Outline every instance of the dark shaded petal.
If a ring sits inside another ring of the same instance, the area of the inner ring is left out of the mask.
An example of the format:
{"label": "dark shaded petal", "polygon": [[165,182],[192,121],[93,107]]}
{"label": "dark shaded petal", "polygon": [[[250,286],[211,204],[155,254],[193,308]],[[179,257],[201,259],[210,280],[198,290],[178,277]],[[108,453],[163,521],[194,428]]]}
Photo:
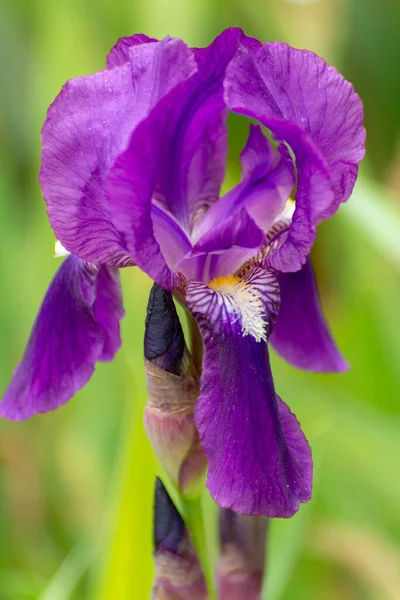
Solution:
{"label": "dark shaded petal", "polygon": [[[157,165],[151,158],[157,154],[157,145],[153,146],[152,139],[146,132],[145,122],[140,124],[132,136],[129,150],[123,153],[117,160],[108,177],[106,186],[114,223],[122,234],[132,260],[157,283],[167,290],[171,290],[179,284],[179,276],[168,266],[167,259],[162,253],[160,245],[155,236],[156,222],[153,223],[154,210],[152,203]],[[159,230],[165,235],[162,225]],[[177,238],[178,245],[181,237]],[[165,216],[160,212],[160,217]]]}
{"label": "dark shaded petal", "polygon": [[50,221],[56,235],[66,249],[92,263],[120,266],[130,261],[122,239],[111,221],[104,183],[108,171],[121,151],[127,146],[130,135],[138,122],[146,116],[157,101],[181,80],[189,76],[196,68],[192,54],[182,41],[167,39],[157,43],[146,43],[130,48],[130,62],[118,67],[68,81],[49,109],[42,133],[43,146],[40,179]]}
{"label": "dark shaded petal", "polygon": [[262,45],[253,44],[240,50],[228,68],[225,86],[225,95],[228,107],[234,111],[257,119],[272,131],[277,138],[284,140],[290,145],[295,155],[298,174],[298,188],[296,198],[296,211],[293,217],[293,225],[286,241],[271,259],[271,267],[285,271],[298,270],[305,260],[306,247],[311,247],[315,233],[315,225],[335,212],[338,205],[349,197],[357,174],[358,164],[364,154],[365,132],[362,126],[363,113],[360,99],[354,92],[353,87],[332,67],[328,67],[324,61],[309,51],[296,50],[284,44],[275,43]]}
{"label": "dark shaded petal", "polygon": [[156,38],[151,38],[144,34],[134,34],[136,35],[120,38],[110,51],[106,60],[107,68],[111,69],[115,67],[120,66],[129,61],[129,50],[131,46],[139,45],[152,42],[157,42]]}
{"label": "dark shaded petal", "polygon": [[299,272],[279,275],[281,302],[280,310],[270,340],[273,347],[283,358],[299,368],[319,372],[341,372],[348,369],[348,365],[338,350],[322,312],[316,281],[311,262],[309,259]]}
{"label": "dark shaded petal", "polygon": [[88,264],[74,256],[69,256],[63,262],[51,283],[37,317],[22,361],[17,367],[0,406],[0,415],[11,420],[24,420],[36,414],[54,410],[66,402],[87,383],[93,373],[96,362],[100,360],[111,360],[120,346],[119,322],[124,313],[122,305],[118,271],[114,271],[105,267],[98,268]]}
{"label": "dark shaded petal", "polygon": [[176,284],[176,279],[167,266],[155,237],[150,213],[152,197],[163,204],[178,220],[186,231],[190,232],[192,221],[203,207],[214,200],[209,194],[210,186],[214,188],[213,196],[217,196],[222,179],[220,148],[226,146],[220,135],[224,108],[222,85],[226,66],[236,51],[241,32],[234,30],[222,33],[210,47],[202,51],[197,73],[179,85],[166,97],[161,100],[147,119],[140,124],[132,135],[128,150],[119,157],[109,175],[107,189],[112,207],[113,219],[117,227],[123,234],[133,261],[163,287],[170,288]]}
{"label": "dark shaded petal", "polygon": [[244,208],[260,228],[266,232],[281,212],[294,187],[295,181],[294,172],[291,158],[285,146],[280,147],[280,152],[275,153],[269,141],[258,126],[251,125],[249,138],[241,157],[243,167],[242,182],[222,198],[218,200],[198,223],[194,230],[193,235],[196,240],[207,231],[221,223],[221,221],[233,215]]}
{"label": "dark shaded petal", "polygon": [[219,276],[227,276],[233,274],[258,252],[261,247],[265,242],[265,235],[243,208],[238,213],[217,224],[200,238],[191,251],[181,260],[177,263],[176,268],[189,280],[195,280],[207,283],[212,279]]}
{"label": "dark shaded petal", "polygon": [[[219,292],[199,283],[188,283],[186,302],[198,322],[204,345],[204,355],[200,394],[196,407],[195,417],[203,448],[209,461],[209,468],[207,484],[211,494],[218,504],[242,514],[276,517],[290,517],[297,511],[300,503],[309,500],[311,495],[312,464],[310,449],[297,421],[284,403],[276,396],[269,362],[267,345],[264,338],[257,341],[256,334],[260,327],[254,321],[254,305],[245,292],[228,292],[225,285]],[[271,273],[256,269],[246,281],[252,294],[259,293],[258,299],[265,308],[264,325],[266,331],[276,309],[277,284]],[[250,327],[245,327],[245,320],[253,320]]]}

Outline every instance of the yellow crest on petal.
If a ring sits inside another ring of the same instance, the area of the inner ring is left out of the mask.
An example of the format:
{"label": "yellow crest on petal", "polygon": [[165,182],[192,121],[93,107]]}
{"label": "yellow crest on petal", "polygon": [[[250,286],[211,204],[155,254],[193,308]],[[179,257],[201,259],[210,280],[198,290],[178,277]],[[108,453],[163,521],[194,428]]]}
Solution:
{"label": "yellow crest on petal", "polygon": [[225,299],[227,308],[237,315],[241,319],[242,331],[242,336],[252,335],[258,342],[262,340],[267,341],[265,310],[260,293],[255,286],[250,284],[246,280],[234,275],[223,277],[217,277],[209,282],[208,287],[220,294]]}

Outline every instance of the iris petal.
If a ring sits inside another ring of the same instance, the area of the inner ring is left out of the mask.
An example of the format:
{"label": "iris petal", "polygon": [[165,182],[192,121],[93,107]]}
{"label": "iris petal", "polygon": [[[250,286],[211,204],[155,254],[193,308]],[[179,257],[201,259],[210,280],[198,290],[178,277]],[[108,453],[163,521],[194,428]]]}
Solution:
{"label": "iris petal", "polygon": [[242,175],[242,182],[215,203],[198,223],[193,232],[193,236],[196,240],[210,229],[218,225],[225,219],[245,208],[248,213],[259,227],[267,232],[283,209],[294,188],[295,182],[294,171],[291,158],[284,144],[279,146],[279,150],[275,152],[271,144],[262,132],[260,127],[251,124],[249,138],[241,156],[243,170]]}
{"label": "iris petal", "polygon": [[151,38],[144,34],[134,34],[136,35],[120,38],[110,51],[107,57],[106,62],[109,69],[120,66],[129,61],[129,49],[133,46],[159,41],[154,38]]}
{"label": "iris petal", "polygon": [[50,221],[57,237],[67,250],[90,262],[112,266],[123,266],[131,261],[125,247],[124,241],[112,222],[104,185],[108,171],[117,157],[127,146],[131,133],[139,122],[148,115],[155,103],[175,85],[195,71],[196,64],[192,53],[181,40],[167,39],[157,43],[149,43],[133,46],[129,49],[130,61],[120,66],[68,81],[49,109],[42,133],[43,146],[40,179]]}
{"label": "iris petal", "polygon": [[295,273],[285,273],[279,275],[281,302],[280,311],[273,331],[270,340],[273,347],[284,359],[301,369],[319,372],[340,372],[348,369],[348,365],[339,352],[330,332],[322,311],[315,277],[310,259],[306,263],[301,270]]}
{"label": "iris petal", "polygon": [[207,282],[216,277],[229,275],[236,272],[247,261],[254,256],[265,242],[265,236],[262,230],[255,223],[243,207],[235,214],[225,219],[202,236],[187,255],[176,264],[176,269],[186,276],[188,280],[197,280]]}
{"label": "iris petal", "polygon": [[364,154],[365,132],[362,126],[363,114],[361,101],[350,84],[335,70],[311,52],[293,49],[285,44],[274,43],[261,45],[253,42],[240,50],[228,68],[225,84],[225,97],[228,107],[233,111],[255,118],[272,131],[276,138],[288,142],[295,154],[298,177],[298,186],[292,228],[284,244],[270,257],[270,266],[280,271],[295,271],[302,267],[315,236],[315,227],[322,219],[333,215],[339,204],[349,197],[357,175],[358,165]]}
{"label": "iris petal", "polygon": [[326,218],[332,215],[340,203],[349,197],[357,175],[358,165],[365,152],[365,130],[362,125],[363,119],[363,111],[362,104],[352,85],[343,78],[334,67],[327,65],[324,60],[310,51],[296,49],[282,43],[265,43],[251,46],[240,51],[227,72],[227,89],[228,106],[234,104],[244,109],[245,102],[250,112],[256,112],[267,117],[275,117],[281,120],[295,123],[308,133],[329,167],[335,193],[334,202],[321,211],[319,218]]}
{"label": "iris petal", "polygon": [[148,117],[138,125],[131,138],[128,149],[118,158],[108,177],[107,188],[114,222],[123,235],[133,261],[158,283],[167,289],[172,289],[178,282],[176,274],[171,271],[156,239],[151,214],[152,199],[168,208],[189,236],[194,221],[206,206],[217,198],[223,176],[226,146],[222,87],[226,66],[232,58],[237,48],[241,33],[235,29],[223,33],[207,48],[198,53],[198,71],[171,91],[167,96],[161,99]]}
{"label": "iris petal", "polygon": [[161,205],[153,201],[151,207],[151,216],[153,227],[154,235],[161,249],[162,255],[170,268],[175,268],[176,263],[184,257],[192,249],[192,245],[187,235],[175,218]]}
{"label": "iris petal", "polygon": [[51,283],[38,314],[22,361],[17,367],[0,406],[0,415],[11,420],[24,420],[36,414],[54,410],[66,402],[87,383],[93,373],[96,362],[100,360],[111,360],[121,344],[119,326],[119,321],[124,316],[118,272],[105,267],[97,268],[72,255],[64,260]]}
{"label": "iris petal", "polygon": [[[195,282],[188,284],[186,302],[198,322],[204,345],[203,371],[199,398],[196,405],[195,417],[203,448],[209,461],[207,485],[217,504],[241,514],[289,517],[297,511],[301,502],[306,502],[311,497],[312,463],[310,449],[297,420],[287,407],[276,395],[269,361],[267,345],[264,340],[257,341],[251,331],[243,328],[244,312],[233,310],[234,300],[227,294]],[[253,286],[253,293],[258,290],[264,306],[266,324],[276,308],[276,284],[272,275],[257,268],[248,280],[248,284]]]}

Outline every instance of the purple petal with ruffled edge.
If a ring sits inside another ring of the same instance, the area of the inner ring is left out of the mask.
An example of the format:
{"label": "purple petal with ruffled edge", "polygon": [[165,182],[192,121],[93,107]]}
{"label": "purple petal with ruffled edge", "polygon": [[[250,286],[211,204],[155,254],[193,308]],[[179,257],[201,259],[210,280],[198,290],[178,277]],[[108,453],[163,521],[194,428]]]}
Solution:
{"label": "purple petal with ruffled edge", "polygon": [[244,208],[260,228],[266,232],[281,212],[295,185],[295,179],[293,166],[291,158],[285,146],[281,146],[279,152],[275,152],[269,141],[263,134],[260,127],[251,125],[249,138],[241,156],[243,169],[242,182],[215,203],[195,227],[192,237],[196,240],[203,234],[219,224],[224,220]]}
{"label": "purple petal with ruffled edge", "polygon": [[[211,45],[199,54],[198,72],[179,85],[160,101],[148,117],[134,131],[128,149],[118,159],[108,178],[107,187],[114,223],[123,235],[133,261],[158,283],[167,289],[171,289],[177,284],[178,278],[167,265],[155,236],[151,215],[151,203],[153,198],[171,212],[189,234],[193,220],[200,214],[206,204],[216,199],[209,196],[210,184],[210,173],[214,173],[213,187],[216,195],[222,180],[222,173],[219,167],[215,178],[215,165],[221,162],[220,147],[225,146],[224,137],[221,142],[219,126],[224,110],[222,84],[226,66],[233,57],[242,33],[237,30],[230,30],[220,35]],[[211,139],[216,130],[218,135]],[[199,163],[204,166],[199,170]]]}
{"label": "purple petal with ruffled edge", "polygon": [[36,414],[54,410],[66,402],[85,385],[92,375],[97,361],[111,360],[121,344],[119,322],[124,314],[118,272],[104,267],[96,268],[72,255],[66,258],[58,270],[48,290],[35,322],[23,359],[16,369],[12,380],[0,405],[0,415],[11,420],[24,420]]}
{"label": "purple petal with ruffled edge", "polygon": [[[291,517],[298,509],[300,503],[308,501],[311,497],[312,475],[311,451],[297,420],[284,403],[276,396],[269,362],[267,343],[263,340],[257,341],[251,332],[244,332],[246,321],[255,315],[246,311],[246,297],[225,292],[219,292],[199,283],[188,283],[186,301],[199,325],[204,345],[204,356],[200,395],[196,405],[195,417],[203,448],[209,461],[207,487],[217,503],[240,514],[263,515],[270,517]],[[246,280],[253,294],[258,293],[265,309],[265,319],[273,318],[279,296],[278,285],[273,274],[256,268]],[[243,303],[241,312],[235,304],[236,300]]]}
{"label": "purple petal with ruffled edge", "polygon": [[181,260],[176,265],[176,270],[183,274],[189,280],[195,280],[207,283],[212,279],[219,276],[225,276],[233,274],[251,258],[255,256],[260,248],[265,244],[265,235],[248,214],[243,207],[235,214],[216,225],[200,238],[191,251]]}
{"label": "purple petal with ruffled edge", "polygon": [[315,225],[335,212],[338,205],[350,195],[357,173],[358,164],[364,154],[365,132],[362,126],[363,113],[360,99],[354,92],[353,87],[340,76],[337,71],[311,52],[293,49],[286,45],[277,43],[261,45],[252,43],[246,48],[241,49],[226,71],[225,96],[229,109],[257,119],[270,129],[278,139],[285,140],[291,147],[295,155],[298,174],[298,187],[292,228],[285,242],[270,259],[270,266],[281,271],[297,271],[304,263],[315,236]]}
{"label": "purple petal with ruffled edge", "polygon": [[270,117],[266,117],[259,113],[250,113],[250,110],[231,106],[232,110],[242,113],[257,119],[272,131],[277,139],[285,140],[291,147],[296,157],[297,178],[296,207],[293,217],[291,226],[284,243],[273,253],[268,258],[268,267],[281,271],[298,271],[306,260],[314,241],[316,233],[315,216],[319,209],[323,210],[332,203],[334,195],[327,166],[323,159],[314,148],[308,134],[295,124]]}
{"label": "purple petal with ruffled edge", "polygon": [[120,66],[129,61],[129,50],[132,46],[159,41],[157,39],[151,38],[144,34],[134,34],[136,35],[120,38],[112,48],[109,53],[106,60],[107,68],[109,69]]}
{"label": "purple petal with ruffled edge", "polygon": [[167,93],[178,83],[191,75],[196,70],[196,64],[192,53],[181,40],[166,39],[158,43],[147,43],[131,47],[129,51],[130,62],[118,67],[67,82],[49,110],[42,134],[43,146],[40,179],[50,221],[57,237],[69,251],[90,262],[118,266],[129,264],[130,260],[121,237],[111,221],[104,185],[105,177],[116,158],[127,145],[131,133],[139,121],[146,117],[151,109],[161,96]]}
{"label": "purple petal with ruffled edge", "polygon": [[321,309],[317,286],[311,262],[309,259],[302,269],[296,273],[280,274],[278,278],[280,286],[281,302],[280,310],[270,341],[275,350],[286,360],[301,369],[319,372],[341,372],[349,369],[348,365],[341,355],[333,339]]}
{"label": "purple petal with ruffled edge", "polygon": [[[234,80],[245,67],[247,73],[246,79],[242,83],[242,103],[247,102],[250,111],[296,123],[307,132],[327,163],[335,191],[335,200],[318,218],[326,218],[334,213],[340,202],[347,200],[352,190],[357,175],[358,165],[365,153],[365,130],[363,126],[363,110],[362,103],[353,86],[335,69],[311,51],[296,49],[281,43],[268,43],[248,48],[239,54],[237,64],[232,63],[228,79],[232,75]],[[240,93],[236,86],[235,94]],[[238,67],[238,73],[234,73]]]}

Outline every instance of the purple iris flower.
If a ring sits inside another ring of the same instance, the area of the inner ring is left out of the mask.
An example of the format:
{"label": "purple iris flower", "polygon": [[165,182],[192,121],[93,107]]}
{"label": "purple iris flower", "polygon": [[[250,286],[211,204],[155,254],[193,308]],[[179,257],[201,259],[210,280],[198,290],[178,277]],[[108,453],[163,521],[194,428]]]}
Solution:
{"label": "purple iris flower", "polygon": [[[24,356],[5,395],[0,410],[3,417],[18,420],[59,407],[88,381],[97,361],[112,359],[120,344],[119,323],[123,313],[117,268],[135,265],[184,301],[198,323],[204,346],[203,369],[195,419],[209,465],[207,485],[216,502],[241,514],[289,517],[311,496],[312,464],[310,448],[295,416],[275,392],[268,354],[268,339],[280,354],[297,367],[322,372],[342,371],[347,368],[333,341],[322,314],[309,256],[319,222],[333,215],[341,203],[350,196],[364,152],[363,107],[351,84],[315,54],[279,43],[261,43],[237,29],[227,29],[208,48],[190,49],[179,39],[152,40],[142,35],[121,39],[109,53],[106,70],[67,82],[50,108],[44,127],[40,180],[51,224],[62,245],[71,253],[62,263],[43,302]],[[248,141],[241,155],[242,181],[223,197],[219,196],[225,172],[227,148],[227,111],[248,116],[260,125],[251,125]],[[272,141],[265,135],[262,126],[270,131]]]}

